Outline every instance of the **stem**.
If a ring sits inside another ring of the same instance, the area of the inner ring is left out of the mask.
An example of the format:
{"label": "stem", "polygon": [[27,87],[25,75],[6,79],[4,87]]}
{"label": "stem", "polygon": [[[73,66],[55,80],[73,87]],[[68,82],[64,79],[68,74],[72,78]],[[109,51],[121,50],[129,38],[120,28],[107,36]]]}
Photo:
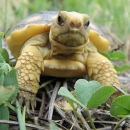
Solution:
{"label": "stem", "polygon": [[73,111],[78,118],[80,119],[83,129],[85,129],[85,126],[83,121],[81,117],[75,109],[74,107],[73,110]]}
{"label": "stem", "polygon": [[87,117],[88,115],[88,118],[93,129],[94,130],[96,130],[95,126],[93,122],[89,112],[87,108],[87,107],[83,109],[85,110]]}
{"label": "stem", "polygon": [[116,127],[115,125],[114,130],[117,130],[119,126],[127,117],[125,117],[121,119],[118,123],[117,125],[116,123]]}
{"label": "stem", "polygon": [[21,113],[21,109],[19,104],[17,100],[16,101],[16,107],[18,119],[20,130],[26,130],[25,124],[23,120],[23,117]]}
{"label": "stem", "polygon": [[25,125],[25,120],[26,110],[26,106],[24,106],[23,113],[23,122]]}
{"label": "stem", "polygon": [[16,110],[14,106],[12,106],[8,101],[6,105],[15,112],[16,112]]}

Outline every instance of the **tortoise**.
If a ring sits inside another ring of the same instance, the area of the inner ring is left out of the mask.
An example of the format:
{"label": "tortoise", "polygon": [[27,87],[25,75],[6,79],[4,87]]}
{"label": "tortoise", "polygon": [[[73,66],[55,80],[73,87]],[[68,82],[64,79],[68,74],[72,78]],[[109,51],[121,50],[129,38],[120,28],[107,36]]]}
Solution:
{"label": "tortoise", "polygon": [[109,41],[105,38],[100,35],[97,31],[90,29],[90,22],[88,14],[83,14],[75,12],[71,12],[63,11],[59,12],[47,11],[42,11],[44,12],[39,12],[31,15],[18,23],[13,31],[7,39],[8,46],[17,61],[15,68],[18,69],[18,75],[19,89],[18,98],[21,104],[23,103],[27,104],[28,112],[30,104],[32,105],[32,109],[34,109],[36,102],[36,92],[37,94],[41,74],[45,76],[66,77],[76,77],[86,75],[88,74],[92,79],[98,81],[102,86],[107,85],[114,85],[120,88],[120,83],[119,83],[117,74],[113,66],[109,60],[99,53],[104,51],[108,51],[110,48]]}

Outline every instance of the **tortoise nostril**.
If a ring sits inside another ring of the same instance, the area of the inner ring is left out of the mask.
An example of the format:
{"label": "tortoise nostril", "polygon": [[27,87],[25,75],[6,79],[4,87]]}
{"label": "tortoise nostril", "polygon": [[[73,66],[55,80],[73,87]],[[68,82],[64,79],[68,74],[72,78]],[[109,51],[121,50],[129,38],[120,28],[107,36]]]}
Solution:
{"label": "tortoise nostril", "polygon": [[74,22],[70,22],[70,27],[74,28],[75,27]]}
{"label": "tortoise nostril", "polygon": [[81,23],[80,22],[77,24],[77,28],[80,28],[81,27]]}
{"label": "tortoise nostril", "polygon": [[80,28],[81,26],[81,22],[70,22],[70,27],[73,28]]}

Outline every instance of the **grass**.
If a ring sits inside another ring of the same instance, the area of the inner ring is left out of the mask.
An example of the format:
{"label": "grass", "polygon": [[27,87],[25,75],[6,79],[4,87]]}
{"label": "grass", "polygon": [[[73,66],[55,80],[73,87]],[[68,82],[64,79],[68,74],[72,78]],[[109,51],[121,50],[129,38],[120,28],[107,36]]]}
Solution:
{"label": "grass", "polygon": [[130,2],[129,0],[92,0],[94,1],[86,0],[56,0],[58,1],[52,0],[36,0],[19,0],[17,5],[16,2],[17,1],[9,0],[5,0],[4,2],[4,6],[0,6],[0,16],[2,20],[1,22],[2,28],[1,26],[0,31],[4,31],[5,32],[9,27],[13,28],[16,24],[18,22],[30,14],[40,11],[47,10],[53,10],[58,11],[60,10],[75,11],[83,13],[87,13],[94,22],[95,23],[100,26],[105,26],[108,28],[118,36],[121,40],[125,41],[129,35],[130,29],[130,21],[129,23],[130,16],[130,12],[129,8]]}

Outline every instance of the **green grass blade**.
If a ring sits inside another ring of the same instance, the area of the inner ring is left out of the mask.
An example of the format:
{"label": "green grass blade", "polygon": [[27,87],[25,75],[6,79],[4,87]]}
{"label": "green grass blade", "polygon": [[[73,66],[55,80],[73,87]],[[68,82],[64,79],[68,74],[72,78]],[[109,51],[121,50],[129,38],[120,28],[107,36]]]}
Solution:
{"label": "green grass blade", "polygon": [[52,121],[50,121],[50,130],[59,130],[55,123]]}
{"label": "green grass blade", "polygon": [[25,124],[23,120],[23,117],[21,113],[21,109],[19,104],[17,100],[16,101],[16,107],[18,120],[19,124],[20,130],[26,130]]}

